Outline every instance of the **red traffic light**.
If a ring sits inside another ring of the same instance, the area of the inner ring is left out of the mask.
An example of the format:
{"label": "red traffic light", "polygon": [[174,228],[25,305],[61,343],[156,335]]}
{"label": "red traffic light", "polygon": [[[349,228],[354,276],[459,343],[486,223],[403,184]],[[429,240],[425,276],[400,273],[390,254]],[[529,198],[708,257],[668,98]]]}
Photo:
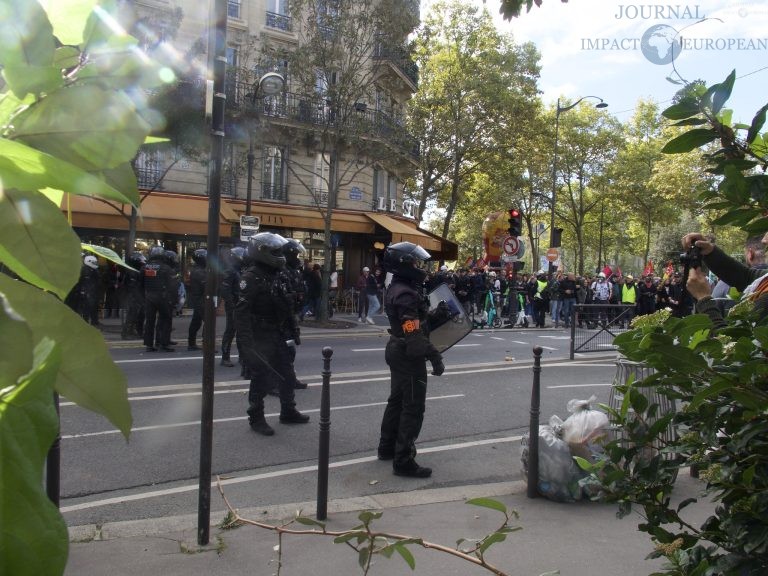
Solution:
{"label": "red traffic light", "polygon": [[520,216],[520,212],[516,209],[511,209],[510,208],[509,213],[510,218],[517,218]]}

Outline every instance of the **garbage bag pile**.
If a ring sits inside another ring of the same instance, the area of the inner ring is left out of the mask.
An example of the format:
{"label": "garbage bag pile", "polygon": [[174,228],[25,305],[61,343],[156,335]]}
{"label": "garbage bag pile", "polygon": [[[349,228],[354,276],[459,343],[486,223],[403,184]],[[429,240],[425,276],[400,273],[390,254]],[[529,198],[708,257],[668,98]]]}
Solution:
{"label": "garbage bag pile", "polygon": [[[594,395],[587,400],[572,400],[568,402],[567,409],[570,415],[564,422],[555,414],[549,420],[548,424],[539,425],[538,448],[539,467],[538,492],[546,498],[560,502],[572,502],[595,495],[588,482],[586,473],[579,468],[573,458],[576,455],[592,462],[603,453],[602,444],[606,439],[609,422],[608,416],[603,412],[593,407],[597,399]],[[522,451],[521,456],[524,480],[528,478],[529,437],[526,433],[522,439]]]}

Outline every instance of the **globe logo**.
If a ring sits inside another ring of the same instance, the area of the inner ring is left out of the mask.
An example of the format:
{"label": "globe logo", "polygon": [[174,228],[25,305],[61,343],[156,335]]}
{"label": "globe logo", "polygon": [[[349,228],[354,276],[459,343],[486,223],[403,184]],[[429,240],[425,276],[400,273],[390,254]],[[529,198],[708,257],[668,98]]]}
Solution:
{"label": "globe logo", "polygon": [[658,65],[666,65],[672,63],[680,53],[682,49],[682,45],[680,40],[677,36],[678,32],[670,26],[663,24],[658,24],[647,29],[643,35],[641,41],[641,50],[644,56],[652,63]]}

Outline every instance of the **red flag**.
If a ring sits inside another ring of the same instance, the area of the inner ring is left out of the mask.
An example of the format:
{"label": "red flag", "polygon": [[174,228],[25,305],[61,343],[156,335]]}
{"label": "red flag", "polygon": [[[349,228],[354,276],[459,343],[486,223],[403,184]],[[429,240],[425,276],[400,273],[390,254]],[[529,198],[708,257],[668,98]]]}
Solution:
{"label": "red flag", "polygon": [[643,276],[652,275],[654,272],[654,266],[652,260],[649,260],[645,267],[643,271]]}
{"label": "red flag", "polygon": [[664,271],[664,279],[668,278],[672,276],[674,272],[674,266],[671,260],[669,261],[668,261],[667,265]]}
{"label": "red flag", "polygon": [[484,268],[486,264],[485,260],[482,257],[478,259],[476,263],[476,268]]}
{"label": "red flag", "polygon": [[608,279],[612,274],[612,270],[610,266],[608,265],[606,265],[603,269],[602,271]]}
{"label": "red flag", "polygon": [[622,272],[620,267],[618,265],[616,268],[615,275],[617,278],[621,278],[622,276]]}
{"label": "red flag", "polygon": [[473,259],[471,256],[466,259],[464,266],[470,268],[473,262]]}

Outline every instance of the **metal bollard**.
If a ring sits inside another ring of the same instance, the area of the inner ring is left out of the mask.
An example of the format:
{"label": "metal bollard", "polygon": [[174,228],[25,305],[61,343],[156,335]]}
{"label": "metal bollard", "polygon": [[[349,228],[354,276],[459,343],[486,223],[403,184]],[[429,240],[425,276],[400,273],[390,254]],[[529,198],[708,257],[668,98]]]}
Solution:
{"label": "metal bollard", "polygon": [[317,511],[316,516],[318,520],[325,520],[327,516],[328,488],[329,455],[330,433],[330,364],[333,351],[332,347],[323,347],[322,354],[324,359],[323,364],[319,432],[318,478],[317,487]]}
{"label": "metal bollard", "polygon": [[[57,507],[59,507],[60,501],[60,459],[61,455],[60,446],[61,443],[60,420],[59,418],[59,429],[55,440],[48,452],[46,462],[46,490],[49,500]],[[54,392],[53,396],[57,417],[60,413],[59,397],[58,393]]]}
{"label": "metal bollard", "polygon": [[527,491],[527,497],[532,498],[538,497],[539,463],[539,447],[538,440],[539,436],[540,392],[541,357],[543,352],[543,348],[539,346],[534,346],[533,351],[534,357],[532,390],[531,397],[528,452]]}

